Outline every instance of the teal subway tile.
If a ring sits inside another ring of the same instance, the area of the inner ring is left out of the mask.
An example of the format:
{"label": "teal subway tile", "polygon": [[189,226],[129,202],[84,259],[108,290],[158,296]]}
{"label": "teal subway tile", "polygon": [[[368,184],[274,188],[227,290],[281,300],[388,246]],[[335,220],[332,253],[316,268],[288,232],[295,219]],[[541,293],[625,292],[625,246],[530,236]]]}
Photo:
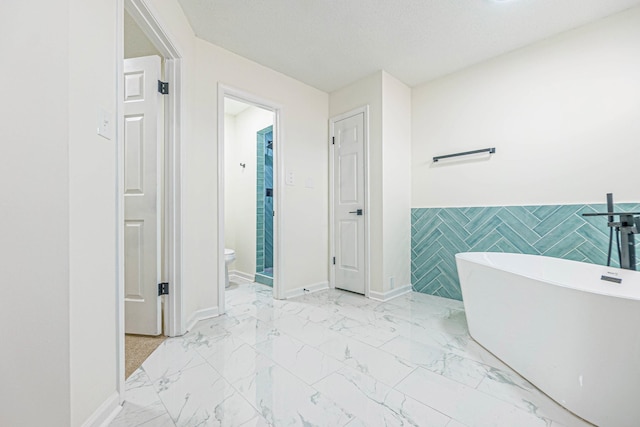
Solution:
{"label": "teal subway tile", "polygon": [[603,243],[608,242],[609,238],[608,227],[602,227],[598,228],[589,223],[585,223],[575,231],[582,236],[587,240],[595,242],[599,242]]}
{"label": "teal subway tile", "polygon": [[489,233],[486,234],[483,239],[479,241],[473,246],[469,248],[469,252],[482,252],[489,251],[490,248],[495,245],[498,241],[502,239],[502,236],[498,233],[493,230],[489,230]]}
{"label": "teal subway tile", "polygon": [[465,224],[468,223],[468,219],[464,218],[466,219],[462,223],[458,220],[457,209],[453,209],[449,210],[442,210],[438,216],[442,221],[444,225],[449,227],[450,231],[456,234],[458,238],[462,240],[467,238],[470,234],[464,227]]}
{"label": "teal subway tile", "polygon": [[566,220],[567,216],[563,215],[557,214],[556,215],[557,211],[561,210],[561,207],[555,207],[552,214],[542,219],[540,223],[534,229],[538,235],[542,236],[546,234],[555,228]]}
{"label": "teal subway tile", "polygon": [[[539,254],[602,264],[606,263],[606,253],[608,242],[608,230],[605,218],[581,217],[584,212],[604,212],[607,207],[602,204],[588,205],[563,205],[462,208],[412,209],[411,214],[412,245],[411,274],[415,290],[451,298],[460,298],[455,259],[455,253],[466,251],[492,251]],[[616,211],[640,211],[639,203],[616,204]],[[466,226],[467,235],[454,231],[466,218],[470,219]],[[538,239],[538,232],[542,234]]]}
{"label": "teal subway tile", "polygon": [[[589,241],[586,241],[576,249],[585,256],[585,258],[589,260],[589,262],[602,265],[606,265],[606,261],[608,248],[608,244],[602,247],[598,247]],[[612,265],[618,266],[617,256],[612,256]],[[613,248],[615,250],[615,243]]]}
{"label": "teal subway tile", "polygon": [[422,223],[420,228],[412,228],[412,244],[419,245],[437,229],[441,226],[442,220],[437,217],[427,218]]}
{"label": "teal subway tile", "polygon": [[[442,235],[441,240],[443,246],[450,245],[453,250],[457,250],[461,252],[468,252],[469,245],[452,230],[455,226],[454,224],[452,228],[449,224],[443,223],[441,227]],[[446,243],[442,241],[442,239],[446,239]]]}
{"label": "teal subway tile", "polygon": [[541,206],[537,206],[532,212],[538,219],[543,220],[552,216],[552,214],[561,206],[555,205],[543,205]]}
{"label": "teal subway tile", "polygon": [[485,238],[489,233],[493,233],[496,228],[502,223],[500,219],[496,215],[492,215],[481,227],[476,227],[474,231],[470,235],[466,241],[470,248],[471,247],[475,246],[479,241]]}
{"label": "teal subway tile", "polygon": [[540,219],[533,215],[529,210],[522,206],[510,206],[504,208],[520,221],[527,227],[531,229],[535,227],[540,223]]}
{"label": "teal subway tile", "polygon": [[500,238],[496,243],[492,249],[491,252],[495,251],[497,252],[510,253],[519,253],[518,249],[508,241],[504,238]]}
{"label": "teal subway tile", "polygon": [[562,258],[567,254],[577,248],[585,242],[584,238],[578,234],[574,232],[570,232],[565,235],[566,236],[542,255],[548,256]]}
{"label": "teal subway tile", "polygon": [[583,262],[587,262],[588,260],[584,255],[583,253],[576,249],[574,249],[563,255],[563,259],[571,260],[576,261]]}
{"label": "teal subway tile", "polygon": [[559,242],[563,241],[566,237],[568,233],[575,231],[585,224],[584,220],[580,217],[575,216],[567,217],[561,226],[556,227],[550,231],[535,244],[539,252],[544,254],[545,253]]}
{"label": "teal subway tile", "polygon": [[499,219],[514,230],[517,230],[518,234],[522,236],[527,242],[534,242],[540,239],[541,236],[533,229],[529,228],[525,223],[518,218],[513,215],[509,210],[505,209],[501,209],[497,215]]}
{"label": "teal subway tile", "polygon": [[434,241],[429,247],[429,249],[424,251],[421,255],[416,257],[412,258],[412,265],[415,270],[422,270],[425,268],[432,267],[434,263],[434,259],[442,247],[438,241]]}
{"label": "teal subway tile", "polygon": [[494,218],[499,208],[491,207],[483,207],[478,210],[475,214],[475,216],[471,218],[469,222],[466,226],[467,230],[471,233],[484,227],[487,222]]}

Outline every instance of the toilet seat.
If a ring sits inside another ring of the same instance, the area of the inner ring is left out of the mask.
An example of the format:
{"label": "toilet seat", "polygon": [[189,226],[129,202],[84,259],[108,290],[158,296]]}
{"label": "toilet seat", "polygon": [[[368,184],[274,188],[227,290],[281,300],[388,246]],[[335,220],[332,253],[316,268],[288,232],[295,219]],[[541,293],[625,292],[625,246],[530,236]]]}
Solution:
{"label": "toilet seat", "polygon": [[235,252],[233,249],[229,249],[225,248],[224,252],[225,258],[225,262],[230,262],[234,260],[235,260]]}
{"label": "toilet seat", "polygon": [[235,251],[232,249],[225,248],[224,252],[225,258],[225,288],[228,288],[230,286],[229,277],[229,265],[234,261],[236,257],[235,255]]}

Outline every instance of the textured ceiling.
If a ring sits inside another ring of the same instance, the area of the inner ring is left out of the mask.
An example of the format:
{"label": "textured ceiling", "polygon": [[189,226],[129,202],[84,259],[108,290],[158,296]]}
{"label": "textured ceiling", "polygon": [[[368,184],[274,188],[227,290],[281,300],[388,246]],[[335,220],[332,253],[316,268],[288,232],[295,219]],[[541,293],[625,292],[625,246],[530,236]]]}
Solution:
{"label": "textured ceiling", "polygon": [[327,92],[334,91],[376,71],[383,69],[410,86],[419,84],[631,7],[640,4],[640,0],[513,0],[507,1],[485,0],[179,0],[197,36],[233,52]]}

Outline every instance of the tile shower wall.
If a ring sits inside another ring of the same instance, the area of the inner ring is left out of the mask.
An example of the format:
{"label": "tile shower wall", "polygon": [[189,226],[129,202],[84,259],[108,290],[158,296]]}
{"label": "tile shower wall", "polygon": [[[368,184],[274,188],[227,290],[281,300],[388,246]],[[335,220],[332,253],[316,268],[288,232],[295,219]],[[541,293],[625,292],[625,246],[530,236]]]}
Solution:
{"label": "tile shower wall", "polygon": [[[413,290],[420,292],[458,300],[462,299],[454,255],[460,252],[503,252],[535,254],[605,265],[607,256],[609,233],[606,217],[583,217],[581,213],[606,212],[606,204],[590,205],[559,205],[451,208],[412,208],[412,254],[411,265]],[[640,212],[640,204],[616,204],[616,212]],[[615,239],[612,265],[618,266]]]}
{"label": "tile shower wall", "polygon": [[[273,197],[266,194],[266,190],[265,191],[265,202],[264,206],[265,210],[265,221],[264,230],[265,234],[264,245],[264,268],[273,268]],[[267,143],[267,147],[265,147],[264,165],[264,184],[266,189],[270,189],[273,191],[273,149],[268,147],[268,143],[273,141],[273,134],[270,130],[265,136],[265,142]]]}
{"label": "tile shower wall", "polygon": [[268,143],[273,141],[273,127],[270,126],[257,132],[257,176],[256,189],[257,193],[256,204],[256,281],[260,283],[272,286],[273,283],[271,270],[273,266],[273,197],[266,194],[268,189],[273,189],[273,149],[267,147]]}
{"label": "tile shower wall", "polygon": [[265,226],[264,204],[265,200],[265,193],[264,170],[265,170],[264,159],[265,148],[264,143],[264,133],[267,131],[263,129],[257,133],[257,146],[256,163],[257,167],[256,178],[257,178],[256,185],[256,266],[256,272],[260,272],[264,270],[264,248]]}

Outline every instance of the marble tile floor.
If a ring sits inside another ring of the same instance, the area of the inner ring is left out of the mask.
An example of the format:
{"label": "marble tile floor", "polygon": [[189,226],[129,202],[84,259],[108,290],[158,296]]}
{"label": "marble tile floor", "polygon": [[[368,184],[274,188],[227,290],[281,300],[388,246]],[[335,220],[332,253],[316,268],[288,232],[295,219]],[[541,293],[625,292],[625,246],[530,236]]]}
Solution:
{"label": "marble tile floor", "polygon": [[499,426],[517,427],[540,426],[591,426],[561,407],[469,338],[462,302],[416,293],[410,293],[384,303],[339,290],[327,290],[284,301],[272,300],[271,287],[243,281],[226,292],[227,314],[201,322],[184,336],[166,340],[126,382],[126,400],[122,410],[110,426],[430,426],[452,427]]}

